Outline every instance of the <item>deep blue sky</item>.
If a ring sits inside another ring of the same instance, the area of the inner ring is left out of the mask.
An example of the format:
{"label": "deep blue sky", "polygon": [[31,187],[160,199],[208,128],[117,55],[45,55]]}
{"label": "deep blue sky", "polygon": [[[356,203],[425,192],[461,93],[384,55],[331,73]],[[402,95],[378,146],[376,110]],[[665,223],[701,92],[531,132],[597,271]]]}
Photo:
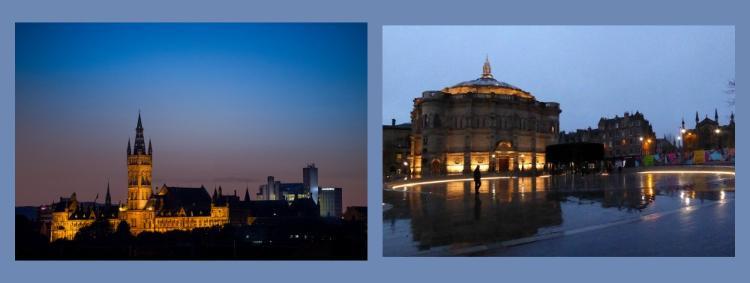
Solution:
{"label": "deep blue sky", "polygon": [[419,26],[388,26],[383,30],[383,124],[389,124],[391,118],[396,118],[398,123],[408,122],[414,99],[426,90],[435,90],[480,77],[485,56],[489,56],[495,78],[531,92],[538,100],[560,102],[562,110],[560,118],[561,130],[572,130],[596,126],[601,117],[622,116],[625,111],[644,113],[659,137],[677,133],[681,118],[685,118],[687,126],[693,127],[695,112],[699,111],[701,119],[707,114],[713,118],[714,109],[718,108],[721,124],[727,123],[731,110],[726,92],[728,80],[735,78],[735,47],[734,28],[723,26],[680,26],[658,27],[636,26]]}
{"label": "deep blue sky", "polygon": [[236,189],[243,194],[247,184],[253,194],[269,174],[287,182],[302,182],[302,167],[314,161],[319,168],[321,185],[344,187],[344,205],[366,205],[366,131],[366,24],[16,24],[16,205],[47,203],[76,190],[80,198],[91,200],[105,189],[107,177],[111,179],[114,202],[126,199],[126,170],[125,151],[128,138],[133,138],[138,111],[142,113],[146,138],[154,141],[154,184],[212,187],[222,185],[225,193]]}

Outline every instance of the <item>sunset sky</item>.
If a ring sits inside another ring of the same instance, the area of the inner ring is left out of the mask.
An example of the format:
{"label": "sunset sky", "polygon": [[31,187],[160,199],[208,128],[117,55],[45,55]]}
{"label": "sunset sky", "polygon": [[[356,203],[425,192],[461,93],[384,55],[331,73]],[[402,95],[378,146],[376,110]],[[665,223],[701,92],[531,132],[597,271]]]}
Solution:
{"label": "sunset sky", "polygon": [[76,192],[80,200],[92,201],[98,192],[101,202],[109,178],[114,202],[126,200],[126,149],[128,138],[134,139],[138,112],[142,115],[145,137],[152,140],[154,149],[154,184],[176,186],[222,186],[225,194],[236,190],[241,196],[249,186],[252,198],[268,175],[272,175],[284,182],[302,182],[302,168],[313,161],[319,169],[319,184],[343,188],[344,206],[366,205],[366,24],[16,24],[16,206],[45,204]]}

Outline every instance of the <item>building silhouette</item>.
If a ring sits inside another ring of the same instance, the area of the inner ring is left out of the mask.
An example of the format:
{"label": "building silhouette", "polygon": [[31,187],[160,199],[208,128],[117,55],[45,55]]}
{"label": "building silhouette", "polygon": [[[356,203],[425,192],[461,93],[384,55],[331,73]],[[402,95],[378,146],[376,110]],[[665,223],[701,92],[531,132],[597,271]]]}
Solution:
{"label": "building silhouette", "polygon": [[342,216],[342,188],[321,188],[319,197],[320,215],[322,217],[333,217],[338,218]]}
{"label": "building silhouette", "polygon": [[[224,194],[222,187],[215,188],[211,195],[204,186],[194,188],[169,186],[165,184],[153,190],[152,185],[153,159],[153,148],[150,140],[146,148],[143,126],[139,112],[136,130],[136,135],[133,145],[128,139],[127,150],[128,192],[126,204],[112,204],[109,183],[107,187],[104,204],[79,201],[75,192],[68,198],[61,198],[45,208],[41,218],[47,219],[43,225],[50,228],[45,230],[49,233],[50,241],[61,239],[74,239],[79,230],[100,221],[107,222],[114,231],[122,221],[127,223],[132,234],[137,235],[144,232],[166,232],[176,230],[188,231],[197,228],[221,226],[228,224],[241,225],[249,225],[260,219],[283,217],[319,217],[318,207],[310,198],[302,183],[284,184],[269,176],[267,185],[262,185],[258,200],[251,200],[248,187],[242,200],[235,190],[233,194]],[[325,197],[326,204],[332,207],[328,210],[332,215],[340,216],[341,204],[341,192],[338,188],[338,196]],[[314,179],[310,183],[317,187],[317,172],[315,168]]]}
{"label": "building silhouette", "polygon": [[318,171],[314,163],[312,163],[303,168],[303,184],[304,190],[317,205],[318,202],[318,195],[319,191],[318,182]]}

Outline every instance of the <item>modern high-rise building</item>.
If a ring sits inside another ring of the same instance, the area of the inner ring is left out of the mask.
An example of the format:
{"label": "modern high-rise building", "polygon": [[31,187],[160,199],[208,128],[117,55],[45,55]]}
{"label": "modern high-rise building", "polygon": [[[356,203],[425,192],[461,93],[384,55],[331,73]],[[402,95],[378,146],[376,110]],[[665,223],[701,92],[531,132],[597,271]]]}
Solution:
{"label": "modern high-rise building", "polygon": [[281,182],[274,179],[274,176],[267,176],[267,184],[261,185],[259,188],[259,192],[258,194],[259,200],[277,200],[281,199],[280,196],[280,190]]}
{"label": "modern high-rise building", "polygon": [[320,188],[319,201],[320,217],[335,217],[337,218],[342,216],[342,188]]}
{"label": "modern high-rise building", "polygon": [[318,199],[318,193],[319,189],[318,184],[318,171],[314,163],[312,164],[308,164],[307,167],[303,168],[303,184],[305,192],[308,193],[315,203],[318,204],[319,200]]}

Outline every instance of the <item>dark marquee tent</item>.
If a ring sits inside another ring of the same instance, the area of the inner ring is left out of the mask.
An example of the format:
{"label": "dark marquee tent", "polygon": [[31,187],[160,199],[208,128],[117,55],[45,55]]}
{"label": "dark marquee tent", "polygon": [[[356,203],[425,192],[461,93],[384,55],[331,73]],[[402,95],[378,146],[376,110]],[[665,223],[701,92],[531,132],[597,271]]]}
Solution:
{"label": "dark marquee tent", "polygon": [[604,146],[600,143],[568,143],[564,144],[551,145],[546,147],[546,162],[556,165],[560,165],[574,163],[579,166],[584,164],[602,161],[604,158]]}

